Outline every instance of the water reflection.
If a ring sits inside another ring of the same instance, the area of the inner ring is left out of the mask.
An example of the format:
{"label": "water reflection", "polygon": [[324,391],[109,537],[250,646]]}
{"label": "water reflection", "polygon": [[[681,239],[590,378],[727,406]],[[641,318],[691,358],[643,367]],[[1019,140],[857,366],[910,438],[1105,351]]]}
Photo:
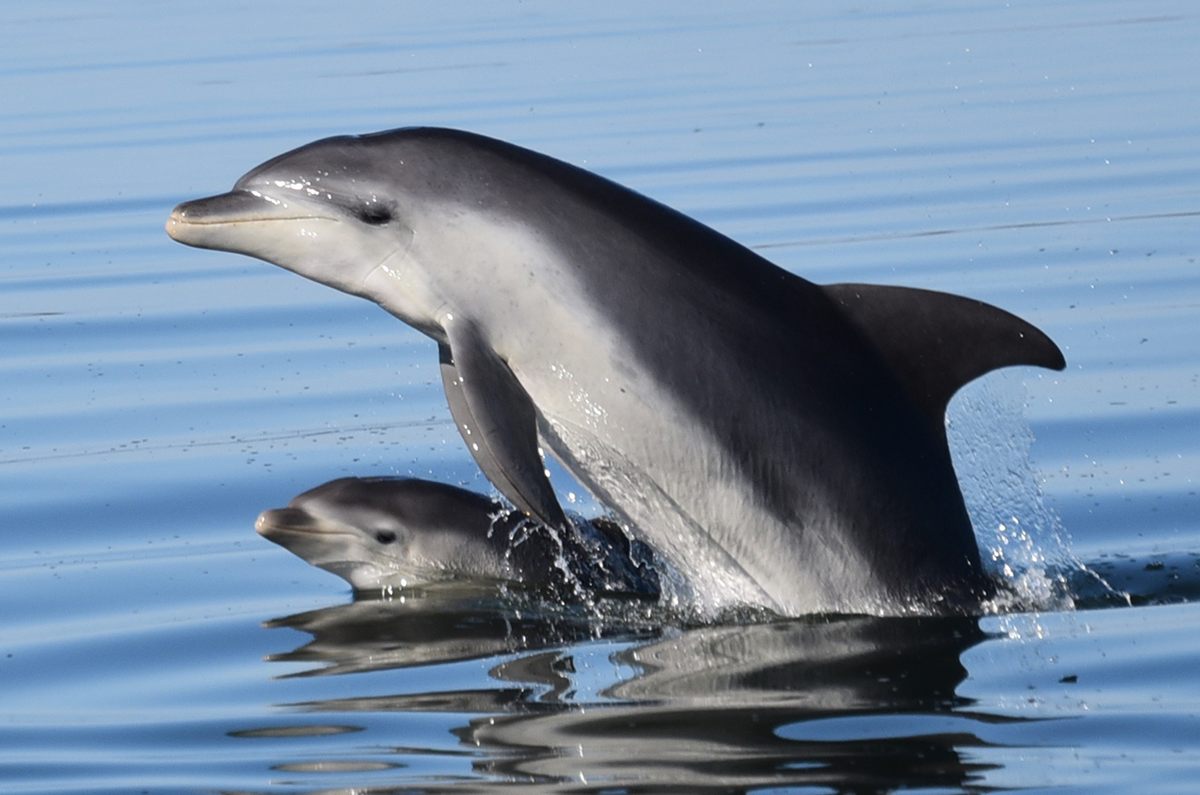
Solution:
{"label": "water reflection", "polygon": [[[289,705],[339,724],[373,723],[367,715],[435,714],[467,716],[451,730],[476,776],[540,786],[668,787],[691,792],[770,786],[809,786],[862,792],[912,787],[970,788],[991,765],[976,752],[988,746],[975,730],[983,724],[1006,719],[971,712],[971,702],[955,693],[966,674],[959,657],[986,637],[976,619],[964,617],[823,617],[740,625],[676,628],[623,603],[601,618],[580,612],[535,610],[501,599],[428,591],[392,601],[361,601],[276,620],[271,626],[297,628],[312,636],[302,647],[270,659],[316,663],[307,673],[341,674],[473,659],[493,659],[486,676],[468,687],[414,693],[368,692]],[[401,739],[375,736],[367,742],[394,757],[415,753]],[[356,791],[388,792],[395,784],[376,779]],[[388,679],[361,680],[364,690]]]}
{"label": "water reflection", "polygon": [[368,598],[269,621],[268,628],[289,627],[311,635],[311,640],[292,651],[268,656],[269,661],[318,663],[317,667],[285,676],[353,673],[438,664],[507,654],[617,635],[644,637],[649,629],[637,629],[637,615],[649,609],[639,603],[616,600],[599,608],[605,613],[623,616],[622,622],[596,620],[596,615],[582,607],[553,610],[521,595],[499,595],[493,587],[449,583],[421,589],[408,589],[391,598]]}

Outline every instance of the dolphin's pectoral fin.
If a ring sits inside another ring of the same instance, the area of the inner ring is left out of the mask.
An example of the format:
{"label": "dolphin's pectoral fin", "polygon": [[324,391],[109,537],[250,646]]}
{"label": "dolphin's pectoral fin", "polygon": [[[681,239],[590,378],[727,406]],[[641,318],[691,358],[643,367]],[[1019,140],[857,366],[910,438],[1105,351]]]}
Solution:
{"label": "dolphin's pectoral fin", "polygon": [[478,338],[478,334],[463,323],[449,331],[450,346],[439,345],[442,380],[452,416],[472,455],[492,484],[522,512],[551,527],[564,528],[567,520],[547,478],[537,445],[536,414],[531,400],[506,364]]}
{"label": "dolphin's pectoral fin", "polygon": [[831,284],[823,287],[849,318],[881,352],[915,400],[940,426],[949,400],[962,385],[994,369],[1014,365],[1032,365],[1062,370],[1066,361],[1056,344],[1039,329],[1010,313],[974,299],[922,289],[858,284]]}

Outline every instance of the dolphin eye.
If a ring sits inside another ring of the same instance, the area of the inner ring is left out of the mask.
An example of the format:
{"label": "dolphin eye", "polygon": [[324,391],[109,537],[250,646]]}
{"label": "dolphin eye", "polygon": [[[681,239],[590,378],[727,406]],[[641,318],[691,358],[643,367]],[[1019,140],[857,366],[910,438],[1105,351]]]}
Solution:
{"label": "dolphin eye", "polygon": [[397,538],[396,534],[394,532],[386,530],[376,531],[374,536],[377,541],[382,544],[390,544],[395,542]]}
{"label": "dolphin eye", "polygon": [[360,220],[365,223],[378,226],[387,224],[392,218],[392,213],[387,207],[377,204],[361,206],[357,211],[357,215]]}

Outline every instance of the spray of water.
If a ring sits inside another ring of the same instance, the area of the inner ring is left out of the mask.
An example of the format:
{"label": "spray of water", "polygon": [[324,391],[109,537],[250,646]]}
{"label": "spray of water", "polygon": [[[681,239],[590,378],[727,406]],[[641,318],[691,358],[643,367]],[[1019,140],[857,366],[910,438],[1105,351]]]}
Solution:
{"label": "spray of water", "polygon": [[947,417],[947,432],[954,463],[984,561],[1003,587],[989,609],[1000,612],[1074,609],[1071,582],[1085,569],[1071,553],[1069,539],[1054,511],[1046,505],[1039,475],[1030,458],[1035,436],[1022,416],[1027,394],[1016,374],[998,373],[969,385],[952,402]]}

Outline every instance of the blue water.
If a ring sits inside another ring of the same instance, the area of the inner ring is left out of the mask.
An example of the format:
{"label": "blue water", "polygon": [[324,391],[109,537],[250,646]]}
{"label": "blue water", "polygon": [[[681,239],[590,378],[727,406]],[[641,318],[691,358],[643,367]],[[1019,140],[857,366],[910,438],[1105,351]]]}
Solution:
{"label": "blue water", "polygon": [[[0,6],[0,602],[0,790],[13,793],[384,792],[508,786],[519,791],[951,791],[999,788],[1191,792],[1200,773],[1200,81],[1195,65],[1200,11],[1185,1],[889,4],[489,3],[209,3],[168,6],[66,1]],[[428,341],[374,307],[250,259],[183,249],[161,231],[175,202],[224,190],[251,165],[320,136],[414,124],[464,127],[532,147],[614,178],[703,220],[810,280],[903,284],[962,293],[1003,306],[1044,328],[1066,351],[1067,371],[996,373],[955,400],[950,412],[956,459],[984,552],[1017,592],[1010,611],[978,618],[829,618],[692,626],[653,612],[615,608],[603,621],[582,611],[444,588],[355,603],[343,583],[254,535],[256,513],[337,475],[409,474],[487,489],[449,420]]]}

